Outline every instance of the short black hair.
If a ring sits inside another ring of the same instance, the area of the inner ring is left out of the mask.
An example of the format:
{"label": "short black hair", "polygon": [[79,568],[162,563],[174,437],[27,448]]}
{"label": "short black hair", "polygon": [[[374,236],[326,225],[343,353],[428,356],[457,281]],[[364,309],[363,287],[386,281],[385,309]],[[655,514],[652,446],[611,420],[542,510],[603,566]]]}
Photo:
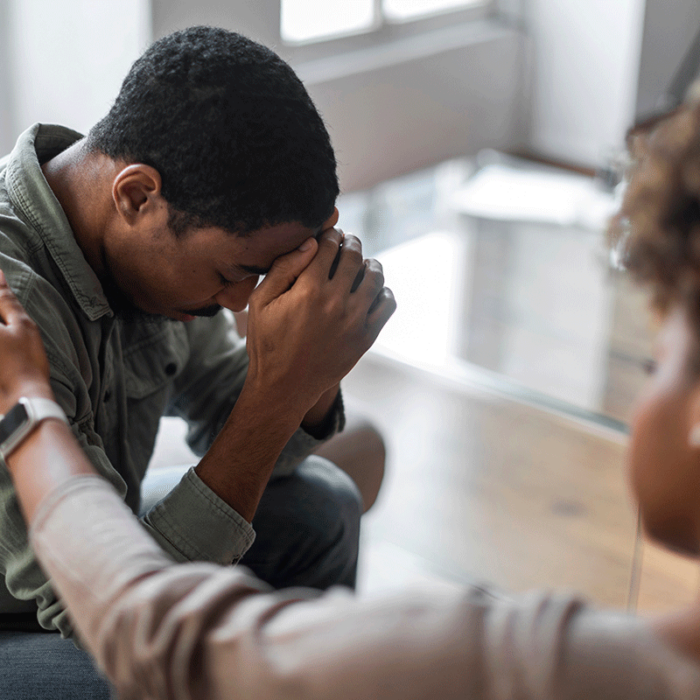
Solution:
{"label": "short black hair", "polygon": [[109,113],[89,131],[87,146],[116,160],[148,164],[162,175],[162,194],[170,207],[170,224],[177,234],[193,227],[214,226],[242,235],[265,226],[294,221],[315,229],[331,215],[338,191],[335,156],[326,127],[308,93],[292,68],[271,50],[239,34],[220,28],[198,26],[175,32],[153,43],[131,68]]}

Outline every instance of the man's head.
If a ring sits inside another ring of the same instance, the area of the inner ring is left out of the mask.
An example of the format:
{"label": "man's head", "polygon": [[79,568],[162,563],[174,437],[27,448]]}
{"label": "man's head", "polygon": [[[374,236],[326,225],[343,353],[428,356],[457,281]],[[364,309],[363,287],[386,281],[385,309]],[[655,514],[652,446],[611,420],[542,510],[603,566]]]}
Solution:
{"label": "man's head", "polygon": [[326,128],[306,90],[291,68],[269,49],[237,34],[219,28],[195,27],[168,36],[154,43],[133,65],[110,112],[89,133],[84,148],[109,174],[112,216],[101,235],[94,263],[113,303],[175,318],[211,314],[220,305],[243,308],[258,278],[254,271],[268,269],[275,258],[291,251],[330,222],[335,223],[334,205],[338,192],[335,157]]}
{"label": "man's head", "polygon": [[338,191],[335,156],[325,126],[303,85],[290,67],[272,51],[240,35],[219,28],[193,27],[170,35],[154,43],[132,67],[110,112],[91,130],[86,146],[119,161],[144,163],[156,169],[162,179],[162,194],[169,205],[173,229],[178,234],[191,227],[213,226],[244,235],[264,226],[293,221],[315,229],[331,214]]}

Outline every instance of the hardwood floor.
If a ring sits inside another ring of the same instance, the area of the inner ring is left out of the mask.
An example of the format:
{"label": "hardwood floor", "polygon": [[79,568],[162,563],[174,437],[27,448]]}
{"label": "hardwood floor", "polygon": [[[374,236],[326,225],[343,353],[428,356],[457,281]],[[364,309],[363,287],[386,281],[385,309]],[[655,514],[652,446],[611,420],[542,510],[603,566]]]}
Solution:
{"label": "hardwood floor", "polygon": [[[460,582],[488,582],[511,591],[537,587],[575,589],[597,603],[621,607],[627,604],[636,534],[636,514],[625,489],[623,437],[474,388],[447,386],[428,374],[375,357],[367,357],[356,367],[343,385],[351,403],[361,396],[362,408],[382,428],[389,447],[389,462],[384,487],[376,506],[365,517],[360,591],[371,592],[409,585],[453,585]],[[662,610],[694,596],[697,588],[697,565],[647,546],[645,553],[639,600],[639,610]]]}
{"label": "hardwood floor", "polygon": [[[626,607],[635,548],[636,514],[626,491],[624,472],[625,438],[617,433],[532,407],[474,386],[459,385],[373,354],[363,359],[343,383],[348,406],[372,418],[384,434],[388,449],[387,474],[376,505],[364,516],[358,589],[360,596],[415,586],[438,590],[468,583],[489,583],[513,592],[533,588],[564,588],[578,591],[598,604]],[[639,610],[646,611],[667,609],[695,597],[698,586],[698,566],[646,543],[639,589]],[[184,443],[185,423],[171,418],[163,420],[151,467],[196,462]]]}

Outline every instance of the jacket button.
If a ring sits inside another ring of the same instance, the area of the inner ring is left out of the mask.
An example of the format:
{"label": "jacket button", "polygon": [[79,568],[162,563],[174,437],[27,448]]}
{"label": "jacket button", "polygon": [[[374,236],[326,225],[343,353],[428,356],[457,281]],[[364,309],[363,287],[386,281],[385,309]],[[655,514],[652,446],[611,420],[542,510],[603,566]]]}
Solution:
{"label": "jacket button", "polygon": [[165,371],[166,375],[171,376],[172,376],[176,373],[177,369],[177,365],[173,362],[169,363],[165,366]]}

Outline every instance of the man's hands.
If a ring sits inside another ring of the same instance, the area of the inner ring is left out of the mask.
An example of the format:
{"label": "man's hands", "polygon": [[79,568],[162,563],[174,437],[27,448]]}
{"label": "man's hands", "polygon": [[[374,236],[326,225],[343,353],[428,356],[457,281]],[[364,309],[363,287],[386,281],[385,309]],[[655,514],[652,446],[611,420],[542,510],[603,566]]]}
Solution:
{"label": "man's hands", "polygon": [[278,259],[266,277],[251,296],[247,346],[250,362],[247,382],[249,388],[268,396],[272,405],[282,405],[295,414],[299,421],[324,395],[328,395],[373,343],[396,307],[392,291],[385,287],[381,265],[375,260],[363,260],[361,243],[355,236],[343,234],[340,230],[330,228],[321,234],[318,240],[310,239],[299,249]]}
{"label": "man's hands", "polygon": [[4,273],[0,271],[0,415],[5,413],[23,396],[54,398],[49,383],[49,367],[43,344],[37,327],[27,314],[8,285]]}
{"label": "man's hands", "polygon": [[249,365],[244,386],[225,425],[196,469],[198,476],[245,519],[251,522],[275,463],[284,446],[302,422],[307,431],[322,422],[336,397],[339,383],[372,344],[396,307],[392,292],[384,286],[383,272],[378,262],[363,259],[360,240],[333,228],[337,213],[326,224],[326,228],[318,239],[310,238],[298,249],[277,259],[264,279],[250,296],[247,341]]}

